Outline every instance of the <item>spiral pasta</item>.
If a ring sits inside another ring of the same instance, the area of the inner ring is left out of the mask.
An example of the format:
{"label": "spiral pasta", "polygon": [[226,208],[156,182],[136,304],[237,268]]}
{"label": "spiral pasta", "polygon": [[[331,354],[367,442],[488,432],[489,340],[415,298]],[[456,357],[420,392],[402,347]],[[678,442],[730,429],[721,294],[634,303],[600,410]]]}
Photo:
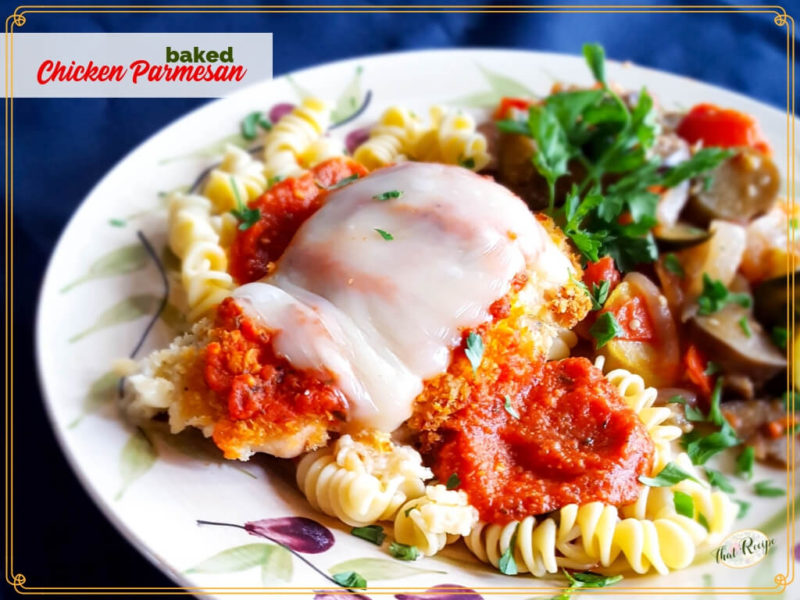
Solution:
{"label": "spiral pasta", "polygon": [[430,556],[435,554],[447,544],[456,541],[459,536],[468,535],[478,520],[478,514],[476,509],[468,504],[467,496],[463,491],[449,490],[443,485],[428,485],[425,491],[425,495],[408,501],[398,510],[394,523],[395,541],[416,547],[423,555]]}
{"label": "spiral pasta", "polygon": [[226,213],[237,207],[237,198],[246,203],[260,196],[265,190],[267,186],[267,180],[264,174],[264,164],[256,160],[246,151],[232,145],[227,145],[221,165],[210,172],[202,192],[212,203],[215,213]]}
{"label": "spiral pasta", "polygon": [[[616,573],[632,570],[642,575],[652,569],[661,574],[690,565],[699,551],[718,545],[736,518],[737,508],[725,493],[711,490],[691,464],[689,457],[683,452],[674,461],[698,481],[687,479],[669,488],[645,488],[636,503],[620,508],[597,502],[579,506],[575,504],[565,506],[554,516],[543,518],[530,517],[504,525],[478,524],[465,539],[466,545],[479,559],[497,566],[502,555],[514,540],[513,554],[519,571],[539,576],[555,572],[560,568],[597,569],[605,573]],[[675,510],[675,492],[683,492],[691,497],[695,508],[693,517],[680,514]]]}
{"label": "spiral pasta", "polygon": [[421,128],[421,121],[409,110],[398,106],[392,106],[384,112],[378,124],[371,129],[369,139],[358,147],[354,153],[354,159],[371,170],[404,160],[412,152]]}
{"label": "spiral pasta", "polygon": [[474,170],[480,170],[488,164],[491,158],[487,152],[488,144],[486,138],[476,130],[476,125],[474,119],[463,111],[450,109],[437,105],[430,109],[431,126],[419,136],[415,145],[413,155],[416,160],[449,164],[464,164],[469,162]]}
{"label": "spiral pasta", "polygon": [[169,201],[168,231],[170,248],[181,260],[181,279],[186,295],[189,308],[189,320],[195,320],[212,308],[229,295],[234,286],[233,279],[227,271],[227,257],[224,249],[220,243],[220,232],[225,221],[211,216],[212,202],[203,196],[174,193]]}
{"label": "spiral pasta", "polygon": [[348,435],[341,436],[333,445],[308,454],[301,459],[297,466],[296,477],[298,486],[313,507],[352,526],[368,525],[380,520],[391,520],[400,506],[409,499],[421,496],[425,491],[424,481],[432,476],[430,470],[422,465],[421,455],[413,448],[394,444],[387,434],[374,432],[367,437],[361,436],[356,440]]}
{"label": "spiral pasta", "polygon": [[671,416],[671,411],[666,407],[657,407],[653,406],[657,396],[656,388],[646,386],[642,377],[624,369],[616,369],[606,374],[606,378],[617,390],[625,403],[638,414],[654,444],[654,451],[652,472],[657,473],[670,461],[671,457],[670,443],[681,435],[681,429],[675,426],[661,425]]}
{"label": "spiral pasta", "polygon": [[264,158],[264,173],[268,179],[279,178],[281,179],[300,174],[305,169],[302,160],[303,154],[318,140],[322,137],[330,124],[330,110],[326,103],[315,98],[306,98],[302,103],[280,119],[273,127],[265,139]]}

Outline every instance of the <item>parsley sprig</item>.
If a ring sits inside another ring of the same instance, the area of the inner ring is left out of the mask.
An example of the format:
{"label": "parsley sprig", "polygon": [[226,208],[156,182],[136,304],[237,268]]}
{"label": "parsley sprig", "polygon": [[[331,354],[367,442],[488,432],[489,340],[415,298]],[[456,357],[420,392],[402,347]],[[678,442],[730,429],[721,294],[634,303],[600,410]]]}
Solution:
{"label": "parsley sprig", "polygon": [[[688,179],[703,175],[733,154],[729,150],[717,148],[703,148],[688,160],[669,168],[664,167],[662,159],[651,151],[660,130],[652,97],[645,89],[640,90],[636,99],[627,103],[608,85],[605,75],[605,52],[599,44],[587,44],[582,48],[589,67],[599,85],[598,89],[566,91],[552,94],[541,103],[530,107],[527,121],[505,120],[497,123],[500,131],[525,135],[533,139],[537,148],[531,159],[536,169],[546,182],[549,194],[548,213],[553,216],[585,259],[595,261],[602,255],[611,255],[621,270],[629,271],[638,264],[654,261],[659,256],[651,229],[656,223],[655,212],[659,197],[655,190],[673,187]],[[556,183],[562,176],[580,171],[585,174],[568,193],[563,209],[556,210]]]}
{"label": "parsley sprig", "polygon": [[236,208],[230,211],[240,222],[238,226],[239,230],[247,230],[260,220],[261,214],[259,208],[249,208],[243,201],[239,192],[236,180],[231,176],[229,179],[231,188],[233,192],[236,204]]}
{"label": "parsley sprig", "polygon": [[737,304],[744,308],[749,308],[752,303],[752,297],[748,294],[731,292],[720,280],[713,280],[707,273],[703,273],[703,288],[698,300],[698,315],[710,315],[720,310],[726,305],[732,303]]}

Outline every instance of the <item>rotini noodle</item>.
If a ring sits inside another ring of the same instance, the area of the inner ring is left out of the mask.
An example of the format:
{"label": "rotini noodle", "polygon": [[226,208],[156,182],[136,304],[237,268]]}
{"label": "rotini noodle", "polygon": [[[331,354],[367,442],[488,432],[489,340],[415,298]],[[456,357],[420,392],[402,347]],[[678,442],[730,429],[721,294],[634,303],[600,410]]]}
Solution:
{"label": "rotini noodle", "polygon": [[264,165],[260,161],[253,159],[249,153],[233,145],[228,145],[222,161],[219,167],[211,171],[203,189],[203,195],[210,199],[216,213],[225,213],[237,207],[237,197],[246,203],[260,196],[265,190],[267,186],[267,180],[264,174]]}
{"label": "rotini noodle", "polygon": [[624,369],[617,369],[605,374],[608,381],[615,387],[626,404],[640,416],[654,444],[654,452],[652,473],[658,473],[671,459],[671,442],[681,436],[681,429],[675,426],[661,425],[671,416],[671,411],[666,407],[657,407],[653,406],[657,396],[657,390],[651,387],[647,387],[641,377]]}
{"label": "rotini noodle", "polygon": [[354,159],[371,170],[404,160],[413,149],[421,126],[420,120],[405,108],[395,106],[386,110],[377,125],[371,129],[369,139],[358,147],[354,153]]}
{"label": "rotini noodle", "polygon": [[417,547],[422,554],[432,557],[447,544],[456,541],[459,536],[467,535],[478,521],[478,514],[476,509],[468,504],[467,496],[463,491],[448,490],[442,485],[428,485],[425,491],[425,495],[408,501],[398,510],[394,523],[394,532],[396,541]]}
{"label": "rotini noodle", "polygon": [[170,198],[168,224],[170,249],[181,259],[181,280],[186,293],[190,320],[195,320],[212,308],[229,295],[234,286],[233,279],[227,271],[227,256],[220,243],[221,220],[216,230],[211,212],[211,201],[203,196],[176,193]]}
{"label": "rotini noodle", "polygon": [[302,103],[280,119],[266,136],[264,154],[265,173],[268,179],[283,178],[296,175],[303,171],[302,156],[312,145],[323,136],[330,124],[330,109],[323,101],[313,98],[306,98]]}
{"label": "rotini noodle", "polygon": [[471,160],[473,170],[479,170],[488,164],[491,158],[487,151],[487,140],[483,135],[477,132],[474,119],[469,115],[459,110],[450,109],[440,106],[435,106],[430,109],[431,126],[420,135],[415,146],[413,154],[414,159],[424,161],[459,165]]}
{"label": "rotini noodle", "polygon": [[349,435],[342,436],[333,445],[308,454],[302,458],[298,464],[296,478],[299,487],[313,507],[352,526],[363,526],[382,520],[391,520],[400,506],[409,499],[421,496],[425,491],[424,481],[432,476],[430,470],[423,466],[421,456],[413,448],[394,444],[387,434],[374,434],[372,440],[356,441]]}

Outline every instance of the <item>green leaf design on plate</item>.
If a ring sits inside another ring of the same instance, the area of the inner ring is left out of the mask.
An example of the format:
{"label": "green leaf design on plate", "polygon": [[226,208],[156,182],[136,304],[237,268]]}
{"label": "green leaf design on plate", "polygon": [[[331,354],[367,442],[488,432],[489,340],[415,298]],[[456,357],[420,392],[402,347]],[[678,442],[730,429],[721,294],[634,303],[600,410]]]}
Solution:
{"label": "green leaf design on plate", "polygon": [[529,88],[517,80],[478,64],[477,66],[485,78],[491,90],[474,93],[451,101],[451,103],[463,106],[476,107],[485,107],[497,105],[503,97],[536,97],[536,94]]}
{"label": "green leaf design on plate", "polygon": [[185,315],[173,304],[168,302],[164,308],[160,315],[161,320],[176,333],[186,330],[187,326],[187,321]]}
{"label": "green leaf design on plate", "polygon": [[501,96],[519,97],[517,96],[535,97],[535,93],[522,83],[510,77],[489,69],[481,65],[477,65],[491,87],[493,92]]}
{"label": "green leaf design on plate", "polygon": [[253,543],[230,548],[214,555],[184,572],[189,573],[221,573],[241,571],[260,565],[264,562],[269,549],[275,546],[263,543]]}
{"label": "green leaf design on plate", "polygon": [[301,86],[290,76],[286,76],[287,82],[301,101],[314,96],[309,90]]}
{"label": "green leaf design on plate", "polygon": [[112,371],[105,373],[92,383],[83,401],[81,414],[67,426],[70,428],[75,428],[86,415],[96,412],[100,407],[113,401],[117,390],[118,383],[120,378],[118,374]]}
{"label": "green leaf design on plate", "polygon": [[286,549],[274,544],[258,543],[253,543],[234,547],[220,552],[212,556],[184,572],[186,573],[223,573],[243,571],[260,565],[262,582],[267,585],[277,579],[286,582],[290,581],[293,573],[292,556]]}
{"label": "green leaf design on plate", "polygon": [[355,571],[368,581],[397,579],[409,576],[428,573],[441,574],[446,574],[446,571],[419,568],[396,560],[376,558],[358,558],[345,561],[331,567],[327,570],[333,575],[350,571]]}
{"label": "green leaf design on plate", "polygon": [[154,446],[142,429],[136,429],[123,448],[119,460],[119,471],[122,482],[121,486],[115,497],[117,501],[121,499],[130,485],[148,471],[154,464],[158,455]]}
{"label": "green leaf design on plate", "polygon": [[93,262],[86,273],[61,289],[61,293],[65,293],[83,283],[94,279],[132,273],[144,267],[148,261],[148,255],[144,245],[137,243],[119,248],[104,255]]}
{"label": "green leaf design on plate", "polygon": [[287,582],[291,581],[293,571],[292,556],[290,552],[281,546],[273,545],[268,545],[262,566],[261,575],[263,585],[267,585],[276,580]]}
{"label": "green leaf design on plate", "polygon": [[348,118],[357,111],[361,103],[362,98],[361,79],[363,68],[359,65],[356,69],[353,77],[346,86],[338,98],[334,107],[331,113],[331,119],[333,123],[338,123]]}
{"label": "green leaf design on plate", "polygon": [[163,158],[157,162],[162,166],[176,161],[193,158],[212,158],[224,154],[225,146],[229,144],[245,149],[251,144],[242,137],[240,133],[235,133],[220,139],[206,146],[186,154]]}
{"label": "green leaf design on plate", "polygon": [[72,336],[68,341],[73,343],[90,334],[105,328],[126,322],[132,321],[154,312],[160,304],[161,300],[153,294],[140,294],[125,299],[107,309],[98,316],[94,324],[88,328]]}

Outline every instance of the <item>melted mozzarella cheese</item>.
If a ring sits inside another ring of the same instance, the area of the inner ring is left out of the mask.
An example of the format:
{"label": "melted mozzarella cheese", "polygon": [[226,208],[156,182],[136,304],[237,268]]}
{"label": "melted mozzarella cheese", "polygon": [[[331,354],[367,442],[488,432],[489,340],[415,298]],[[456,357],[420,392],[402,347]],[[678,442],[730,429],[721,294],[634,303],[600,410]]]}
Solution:
{"label": "melted mozzarella cheese", "polygon": [[[259,318],[268,329],[275,330],[274,349],[297,368],[312,371],[335,384],[348,400],[350,424],[391,432],[411,416],[414,398],[421,392],[424,380],[445,372],[449,364],[452,349],[460,343],[461,331],[489,321],[489,306],[508,292],[514,275],[525,271],[554,285],[566,283],[571,265],[522,201],[504,187],[462,168],[437,164],[408,163],[381,170],[329,194],[326,204],[299,229],[271,277],[238,288],[233,295],[250,315]],[[400,197],[381,200],[381,193],[400,191]],[[378,230],[392,236],[389,241]]]}

